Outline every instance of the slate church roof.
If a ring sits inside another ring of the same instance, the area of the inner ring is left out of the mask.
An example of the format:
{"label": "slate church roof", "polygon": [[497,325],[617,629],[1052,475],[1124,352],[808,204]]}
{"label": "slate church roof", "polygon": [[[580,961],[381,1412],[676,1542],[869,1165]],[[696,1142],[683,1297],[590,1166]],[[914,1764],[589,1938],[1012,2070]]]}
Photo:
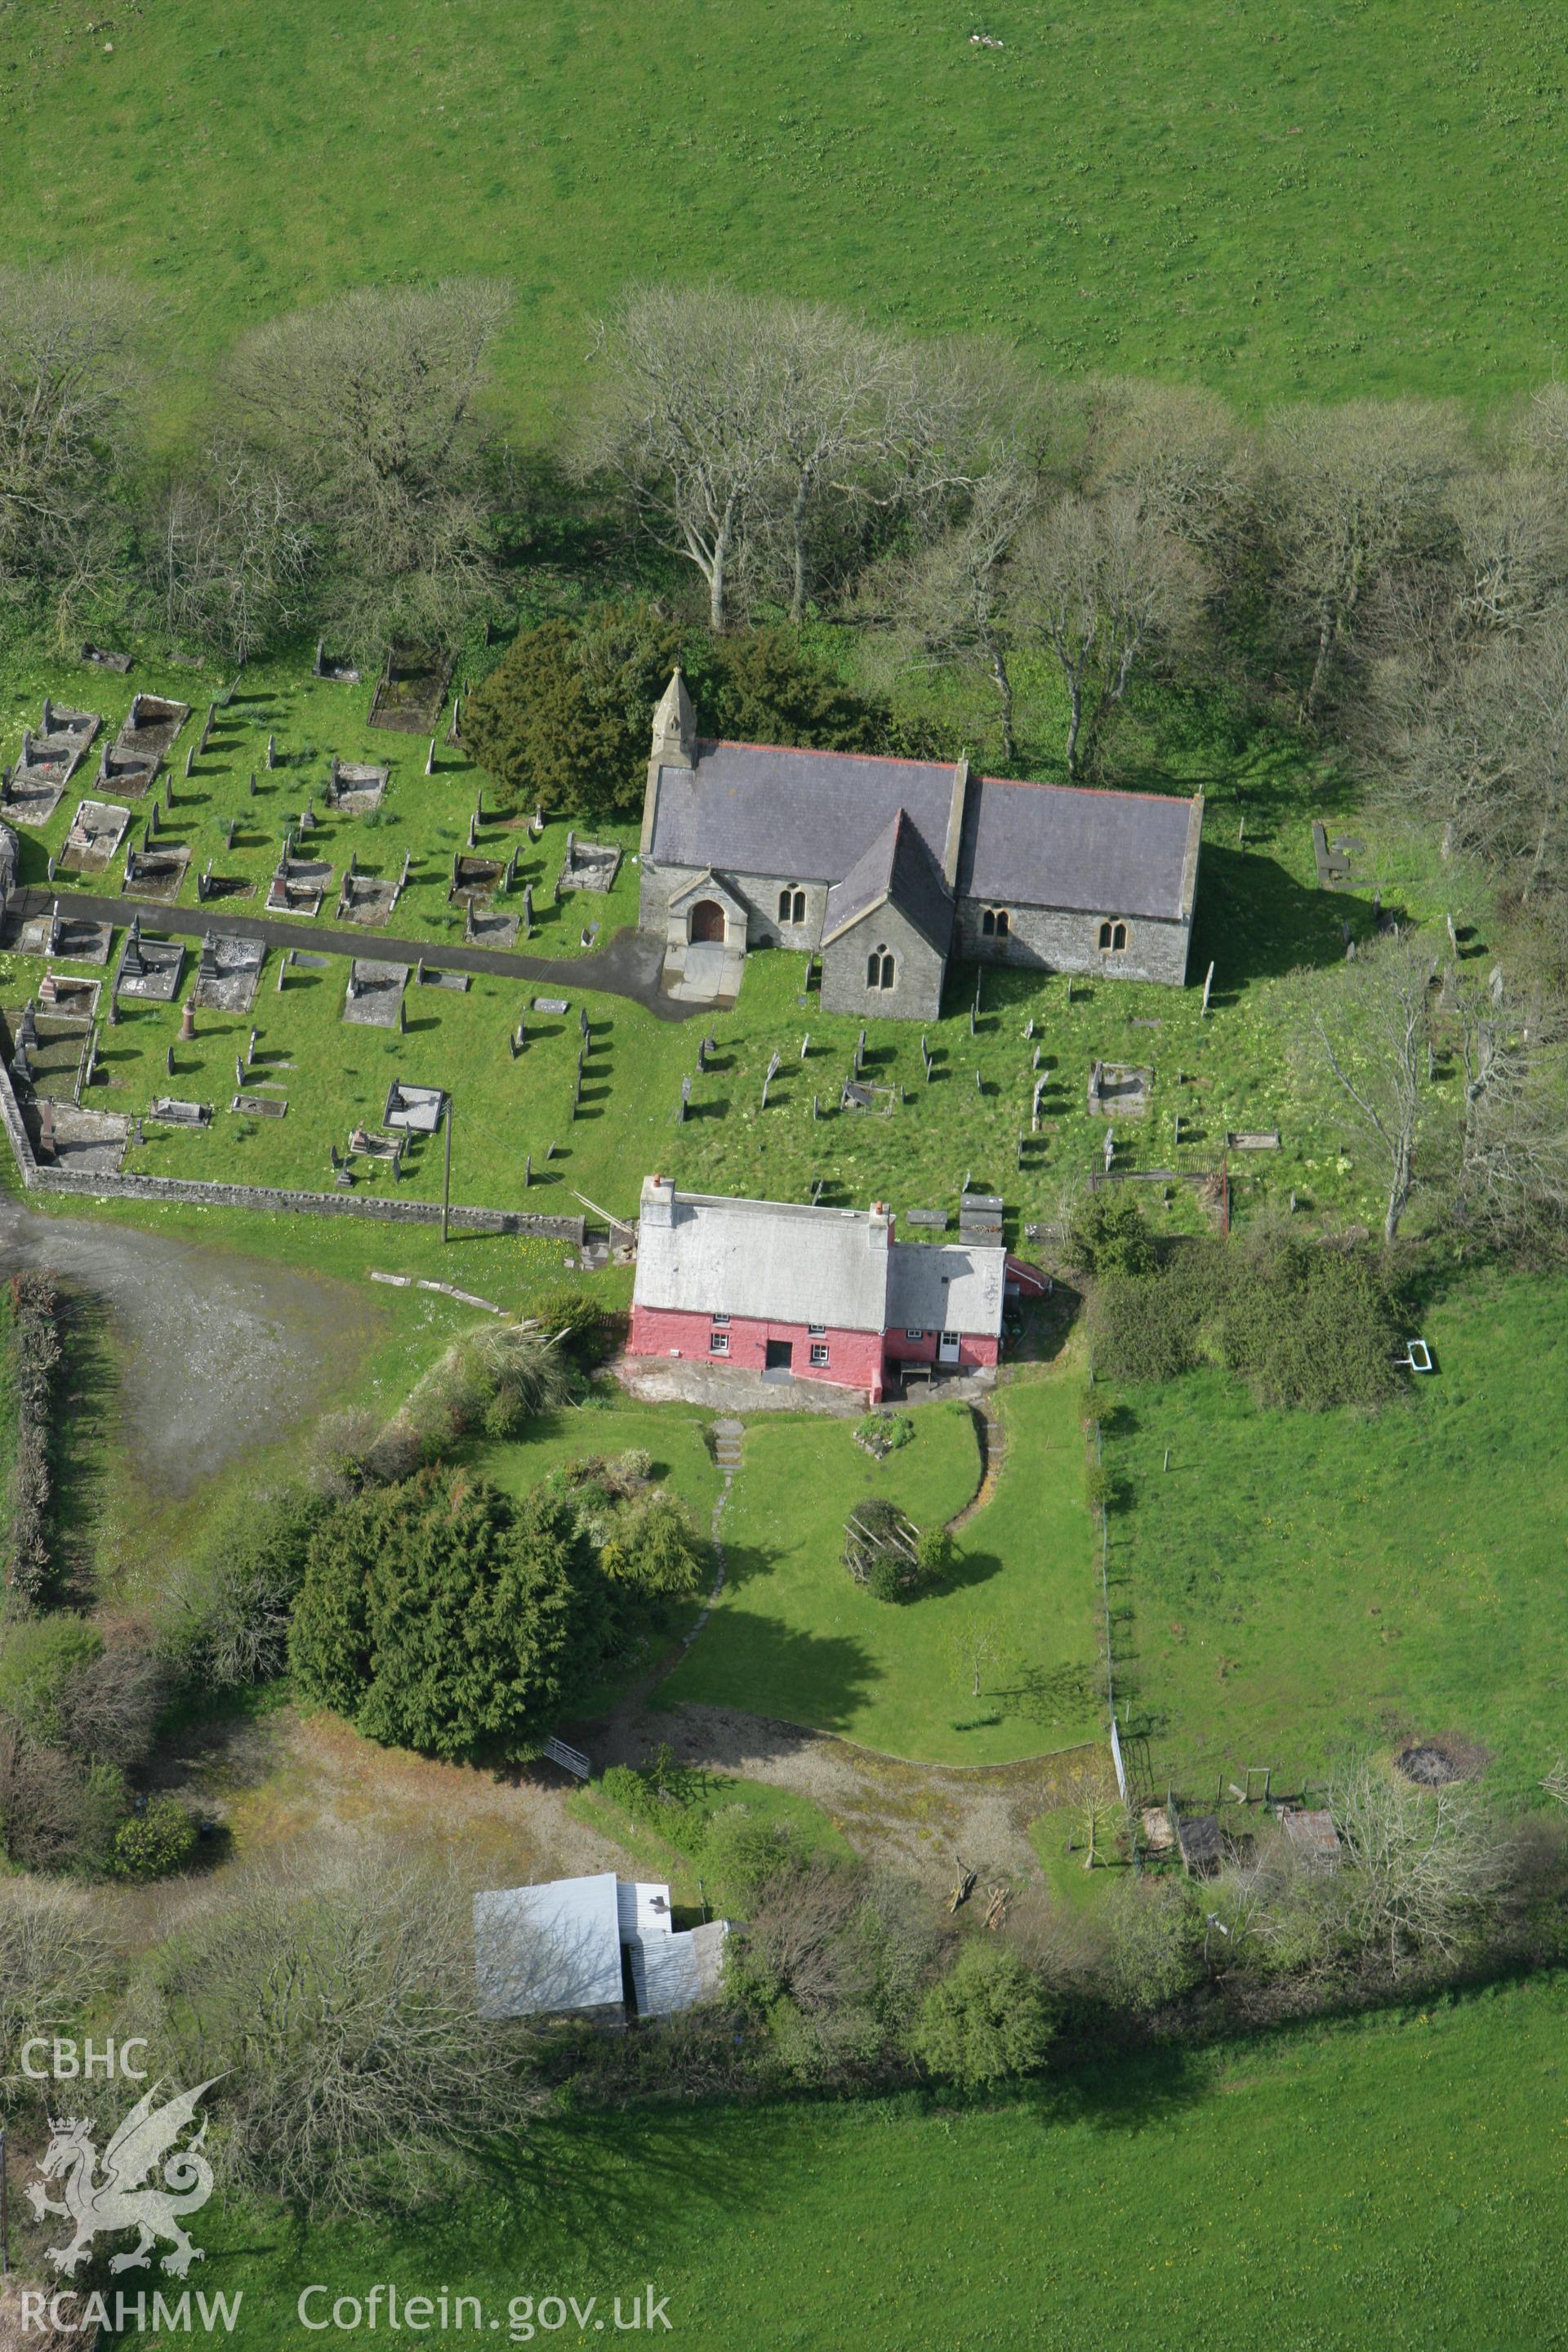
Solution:
{"label": "slate church roof", "polygon": [[953,891],[942,878],[947,830],[960,770],[951,764],[699,740],[692,745],[692,767],[659,766],[647,854],[654,863],[832,885],[825,936],[830,939],[881,898],[891,897],[932,941],[944,949],[951,938],[951,897],[1078,912],[1185,920],[1192,913],[1202,800],[979,777],[969,779]]}
{"label": "slate church roof", "polygon": [[952,902],[940,866],[903,806],[828,894],[822,937],[825,947],[878,907],[892,902],[941,955],[946,953],[952,936]]}

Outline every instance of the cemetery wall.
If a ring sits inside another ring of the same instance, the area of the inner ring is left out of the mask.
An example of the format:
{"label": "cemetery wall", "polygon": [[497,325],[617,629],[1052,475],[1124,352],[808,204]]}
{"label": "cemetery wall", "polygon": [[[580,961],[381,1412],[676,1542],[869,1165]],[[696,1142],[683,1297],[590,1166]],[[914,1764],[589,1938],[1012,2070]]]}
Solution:
{"label": "cemetery wall", "polygon": [[[1167,921],[1151,918],[1122,918],[1114,906],[1108,906],[1101,916],[1008,905],[1009,933],[1001,939],[983,933],[982,919],[985,908],[1002,902],[963,898],[958,904],[954,951],[966,960],[1033,969],[1089,974],[1176,986],[1185,982],[1191,921]],[[1126,919],[1129,941],[1124,951],[1107,954],[1097,945],[1100,922],[1109,919]]]}
{"label": "cemetery wall", "polygon": [[[420,1202],[141,1175],[78,1171],[38,1164],[24,1123],[8,1074],[0,1062],[0,1117],[25,1189],[58,1194],[279,1213],[298,1212],[411,1224],[440,1225],[439,1206]],[[585,1223],[581,1216],[550,1216],[454,1204],[449,1213],[450,1224],[458,1231],[505,1234],[562,1241],[582,1247]]]}
{"label": "cemetery wall", "polygon": [[[627,1343],[628,1353],[726,1364],[754,1371],[764,1370],[768,1341],[788,1341],[792,1348],[791,1370],[795,1377],[866,1391],[878,1402],[883,1387],[883,1335],[837,1328],[813,1333],[807,1326],[735,1317],[727,1327],[728,1350],[715,1356],[710,1345],[714,1327],[710,1315],[634,1304]],[[813,1345],[827,1347],[828,1364],[814,1367],[809,1359]]]}

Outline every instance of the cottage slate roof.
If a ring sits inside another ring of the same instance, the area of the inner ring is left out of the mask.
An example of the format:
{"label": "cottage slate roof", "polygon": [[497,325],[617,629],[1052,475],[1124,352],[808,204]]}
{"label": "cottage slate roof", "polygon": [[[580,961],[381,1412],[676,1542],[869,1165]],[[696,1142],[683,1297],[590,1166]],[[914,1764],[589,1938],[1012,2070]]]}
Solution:
{"label": "cottage slate roof", "polygon": [[825,947],[878,907],[891,901],[941,955],[945,954],[952,940],[952,901],[938,864],[902,806],[845,877],[828,893],[822,937]]}
{"label": "cottage slate roof", "polygon": [[1079,787],[1009,782],[984,777],[971,791],[959,870],[959,895],[978,899],[1102,914],[1180,919],[1189,911],[1182,904],[1188,835],[1194,803],[1188,799]]}
{"label": "cottage slate roof", "polygon": [[880,1333],[886,1327],[887,1248],[873,1244],[868,1213],[722,1197],[677,1193],[670,1225],[641,1218],[634,1301],[647,1307],[795,1323],[830,1322],[836,1328]]}
{"label": "cottage slate roof", "polygon": [[996,1337],[1002,1328],[1006,1251],[999,1245],[933,1245],[875,1241],[871,1213],[676,1192],[672,1224],[642,1217],[634,1302],[651,1308],[874,1332],[916,1328]]}
{"label": "cottage slate roof", "polygon": [[952,765],[700,740],[692,770],[661,766],[649,854],[658,862],[777,877],[783,880],[839,882],[902,808],[940,864],[955,773]]}
{"label": "cottage slate roof", "polygon": [[[900,809],[941,874],[955,771],[954,765],[699,740],[692,769],[660,766],[647,855],[657,863],[847,887],[853,877],[858,889],[842,905],[857,904]],[[1004,904],[1179,921],[1191,912],[1184,901],[1193,799],[975,777],[970,782],[956,895]],[[851,919],[829,905],[829,932]],[[926,931],[934,909],[922,894],[921,928]]]}
{"label": "cottage slate roof", "polygon": [[969,1335],[997,1337],[1001,1330],[1005,1295],[1005,1249],[999,1245],[938,1245],[895,1244],[891,1252],[888,1301],[888,1328],[892,1330],[910,1328],[954,1331]]}

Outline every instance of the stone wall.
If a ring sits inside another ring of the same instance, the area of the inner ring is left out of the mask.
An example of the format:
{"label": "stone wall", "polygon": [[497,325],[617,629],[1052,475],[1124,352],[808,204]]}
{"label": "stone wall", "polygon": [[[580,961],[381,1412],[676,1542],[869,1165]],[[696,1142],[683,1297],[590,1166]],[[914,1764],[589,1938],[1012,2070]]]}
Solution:
{"label": "stone wall", "polygon": [[[422,1202],[141,1175],[76,1171],[37,1163],[8,1074],[0,1059],[0,1117],[26,1191],[90,1198],[280,1213],[296,1212],[398,1223],[439,1226],[440,1206]],[[582,1247],[585,1223],[582,1216],[550,1216],[454,1204],[448,1214],[452,1228],[468,1233],[512,1234],[560,1241]]]}
{"label": "stone wall", "polygon": [[[1191,923],[1121,916],[1113,906],[1096,915],[1008,906],[1010,931],[1003,938],[984,934],[981,926],[987,903],[967,898],[958,901],[954,952],[964,959],[1042,971],[1079,973],[1180,986],[1185,982]],[[1105,919],[1127,921],[1128,948],[1118,953],[1102,952],[1098,946],[1100,925]]]}
{"label": "stone wall", "polygon": [[[821,990],[822,1010],[854,1016],[932,1021],[939,1017],[946,961],[896,908],[889,903],[873,912],[824,949]],[[879,948],[891,952],[895,960],[895,986],[889,991],[867,985],[868,959]]]}

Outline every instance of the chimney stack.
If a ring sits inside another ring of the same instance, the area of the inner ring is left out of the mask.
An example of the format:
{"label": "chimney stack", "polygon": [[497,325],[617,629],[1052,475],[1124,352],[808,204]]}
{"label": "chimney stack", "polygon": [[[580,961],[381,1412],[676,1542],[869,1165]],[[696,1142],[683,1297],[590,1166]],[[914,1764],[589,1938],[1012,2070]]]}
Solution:
{"label": "chimney stack", "polygon": [[654,1173],[644,1180],[640,1205],[640,1222],[643,1227],[668,1229],[673,1226],[676,1197],[673,1180]]}

